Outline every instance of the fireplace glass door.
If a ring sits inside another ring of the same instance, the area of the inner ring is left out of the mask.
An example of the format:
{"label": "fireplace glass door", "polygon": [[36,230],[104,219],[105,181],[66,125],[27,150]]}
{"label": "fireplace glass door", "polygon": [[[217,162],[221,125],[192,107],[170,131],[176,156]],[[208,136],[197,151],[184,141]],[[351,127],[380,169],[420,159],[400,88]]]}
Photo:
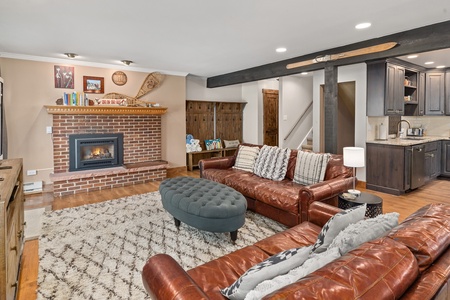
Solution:
{"label": "fireplace glass door", "polygon": [[69,135],[69,171],[74,171],[92,169],[115,167],[123,164],[123,134],[93,134]]}

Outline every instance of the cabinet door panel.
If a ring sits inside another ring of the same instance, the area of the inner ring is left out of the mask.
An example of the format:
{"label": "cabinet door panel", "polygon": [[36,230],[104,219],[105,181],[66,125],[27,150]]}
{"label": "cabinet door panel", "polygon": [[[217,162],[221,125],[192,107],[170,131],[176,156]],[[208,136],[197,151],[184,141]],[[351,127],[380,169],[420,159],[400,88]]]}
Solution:
{"label": "cabinet door panel", "polygon": [[450,71],[447,71],[445,74],[445,102],[446,115],[450,115]]}
{"label": "cabinet door panel", "polygon": [[442,144],[442,157],[441,170],[441,174],[446,176],[450,176],[450,141],[443,141]]}
{"label": "cabinet door panel", "polygon": [[425,113],[428,115],[443,115],[444,111],[445,95],[444,96],[445,89],[444,85],[445,83],[444,79],[445,73],[426,73],[426,84],[425,107]]}

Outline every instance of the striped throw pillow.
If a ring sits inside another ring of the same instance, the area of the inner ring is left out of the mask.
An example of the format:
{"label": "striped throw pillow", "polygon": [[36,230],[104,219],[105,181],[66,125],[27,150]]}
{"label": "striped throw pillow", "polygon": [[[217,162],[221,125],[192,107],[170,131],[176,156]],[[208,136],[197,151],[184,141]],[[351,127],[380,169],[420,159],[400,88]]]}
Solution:
{"label": "striped throw pillow", "polygon": [[236,157],[235,164],[233,168],[242,170],[250,172],[253,172],[253,168],[256,160],[258,156],[260,150],[259,147],[240,146]]}
{"label": "striped throw pillow", "polygon": [[296,165],[294,173],[294,177],[293,181],[300,184],[305,185],[309,185],[317,183],[323,181],[325,175],[327,164],[330,158],[330,154],[326,153],[317,153],[302,151],[298,151]]}

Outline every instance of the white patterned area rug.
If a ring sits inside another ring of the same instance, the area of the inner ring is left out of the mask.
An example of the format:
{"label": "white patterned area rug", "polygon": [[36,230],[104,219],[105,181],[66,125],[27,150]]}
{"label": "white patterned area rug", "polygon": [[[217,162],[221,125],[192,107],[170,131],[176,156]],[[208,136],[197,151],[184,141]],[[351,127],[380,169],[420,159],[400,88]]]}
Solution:
{"label": "white patterned area rug", "polygon": [[229,233],[213,233],[199,230],[182,223],[180,230],[176,229],[173,218],[163,209],[158,192],[154,192],[68,209],[45,212],[42,218],[42,233],[39,239],[39,267],[37,299],[149,299],[142,282],[141,271],[146,261],[149,257],[158,253],[167,253],[180,263],[185,270],[189,269],[253,243],[287,228],[272,220],[249,211],[246,216],[246,223],[239,231],[236,245],[232,245]]}

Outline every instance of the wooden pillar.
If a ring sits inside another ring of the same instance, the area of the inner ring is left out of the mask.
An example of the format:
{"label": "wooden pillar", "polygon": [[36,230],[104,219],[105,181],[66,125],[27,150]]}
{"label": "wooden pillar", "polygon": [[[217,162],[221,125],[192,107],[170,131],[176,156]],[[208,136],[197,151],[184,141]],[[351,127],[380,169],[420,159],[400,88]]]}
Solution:
{"label": "wooden pillar", "polygon": [[337,146],[338,104],[338,93],[337,70],[337,66],[326,66],[325,69],[324,101],[324,115],[325,119],[324,122],[325,126],[324,130],[325,136],[324,141],[325,143],[324,148],[325,152],[330,153],[337,153]]}

